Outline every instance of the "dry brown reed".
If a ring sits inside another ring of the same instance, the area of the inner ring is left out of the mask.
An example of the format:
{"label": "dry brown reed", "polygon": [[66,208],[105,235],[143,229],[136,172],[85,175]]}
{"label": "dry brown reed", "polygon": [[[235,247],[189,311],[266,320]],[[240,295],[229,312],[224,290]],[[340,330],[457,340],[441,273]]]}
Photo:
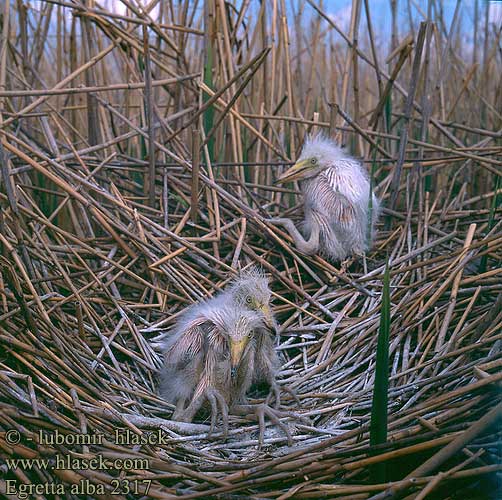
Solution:
{"label": "dry brown reed", "polygon": [[[458,6],[450,20],[438,0],[423,3],[390,1],[392,15],[382,32],[373,1],[352,0],[349,28],[340,25],[327,2],[245,1],[39,1],[4,1],[0,18],[0,252],[0,443],[2,462],[1,492],[11,479],[21,484],[56,482],[70,485],[86,479],[111,491],[111,480],[152,480],[147,498],[295,499],[416,497],[474,498],[493,490],[500,467],[500,430],[493,425],[501,411],[502,273],[501,192],[502,156],[501,27],[489,21],[489,10],[477,2],[473,20]],[[244,265],[259,263],[270,276],[280,325],[281,381],[296,390],[302,406],[286,395],[285,406],[311,419],[310,427],[290,420],[295,446],[269,423],[264,450],[257,450],[257,423],[232,416],[229,439],[208,439],[206,422],[183,424],[169,421],[172,407],[157,396],[158,339],[188,305],[215,293]],[[297,188],[275,187],[274,180],[295,159],[306,133],[317,130],[334,136],[365,161],[384,207],[375,248],[363,259],[337,264],[298,253],[283,230],[267,223],[269,216],[302,214]],[[388,258],[390,269],[391,308],[388,443],[369,446],[369,428],[384,268]],[[12,469],[5,458],[53,458],[70,452],[74,457],[147,458],[148,470]],[[39,443],[38,432],[103,433],[106,439],[99,445],[66,446]],[[159,446],[128,446],[111,442],[114,429],[128,429],[137,436],[157,427],[164,430],[168,442]],[[386,462],[389,482],[370,483],[370,468]],[[18,429],[22,441],[9,444],[5,432]],[[467,32],[474,32],[474,45],[465,40]],[[121,490],[118,498],[138,498]]]}

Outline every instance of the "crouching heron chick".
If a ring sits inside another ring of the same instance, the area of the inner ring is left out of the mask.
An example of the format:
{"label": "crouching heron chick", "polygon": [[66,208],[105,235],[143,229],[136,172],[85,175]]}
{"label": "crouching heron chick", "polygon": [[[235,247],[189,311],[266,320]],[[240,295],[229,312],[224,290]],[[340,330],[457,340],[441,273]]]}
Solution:
{"label": "crouching heron chick", "polygon": [[278,406],[280,402],[280,390],[275,378],[278,360],[274,347],[274,338],[270,329],[275,323],[270,310],[270,292],[266,278],[257,269],[243,274],[225,290],[212,299],[192,306],[180,317],[164,347],[164,365],[161,376],[161,394],[176,406],[172,419],[191,422],[202,405],[210,406],[211,415],[211,432],[213,432],[218,414],[222,415],[224,435],[228,432],[228,410],[246,414],[253,410],[260,422],[260,443],[263,443],[264,417],[268,417],[283,429],[291,443],[290,431],[278,418],[288,414],[264,405],[254,406],[247,404],[246,394],[253,383],[267,381]]}
{"label": "crouching heron chick", "polygon": [[[284,226],[292,237],[297,248],[302,252],[309,255],[317,253],[321,253],[334,260],[342,260],[351,255],[361,255],[370,247],[379,210],[379,201],[371,191],[368,175],[361,163],[348,155],[331,140],[321,135],[307,138],[297,163],[279,177],[278,184],[299,179],[304,201],[305,218],[303,226],[304,237],[298,230],[292,220],[285,218],[271,218],[269,222]],[[372,205],[370,214],[370,200]]]}

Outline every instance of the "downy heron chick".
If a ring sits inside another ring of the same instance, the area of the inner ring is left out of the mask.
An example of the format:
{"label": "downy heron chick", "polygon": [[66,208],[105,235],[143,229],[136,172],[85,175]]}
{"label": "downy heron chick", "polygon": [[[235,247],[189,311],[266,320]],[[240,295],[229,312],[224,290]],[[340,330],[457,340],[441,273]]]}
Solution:
{"label": "downy heron chick", "polygon": [[[211,300],[214,307],[225,306],[230,303],[239,310],[246,309],[256,312],[262,316],[263,324],[256,330],[257,356],[255,369],[254,382],[267,381],[276,401],[276,408],[280,403],[280,391],[275,379],[275,372],[279,363],[274,347],[272,334],[277,334],[277,324],[270,307],[271,297],[271,292],[268,279],[262,270],[256,266],[252,266],[240,272],[239,276],[233,280],[227,288]],[[288,388],[284,389],[289,392],[294,396]]]}
{"label": "downy heron chick", "polygon": [[[228,287],[211,299],[191,306],[183,313],[171,331],[168,339],[164,346],[164,367],[162,371],[161,395],[177,406],[172,418],[180,420],[191,421],[202,404],[207,400],[212,406],[212,425],[217,412],[215,404],[220,407],[226,428],[228,406],[234,403],[246,404],[245,394],[252,383],[266,381],[269,385],[277,408],[280,404],[280,391],[275,375],[279,362],[274,347],[274,339],[271,329],[275,329],[275,320],[270,308],[271,293],[266,276],[258,268],[254,267],[241,273]],[[262,425],[264,415],[268,415],[274,422],[282,426],[276,417],[282,413],[265,405],[256,411]],[[226,369],[230,374],[231,384],[227,386],[218,382]],[[264,434],[260,426],[260,437]]]}
{"label": "downy heron chick", "polygon": [[[255,312],[248,310],[239,310],[235,307],[214,307],[209,301],[191,308],[177,324],[164,348],[164,368],[162,373],[161,392],[169,400],[177,406],[172,419],[190,422],[207,399],[212,406],[212,427],[219,407],[223,415],[225,426],[228,418],[228,407],[236,399],[240,400],[252,383],[253,357],[249,363],[249,349],[246,349],[255,329],[263,326],[261,317]],[[247,363],[241,363],[244,353]]]}
{"label": "downy heron chick", "polygon": [[286,414],[265,405],[253,406],[247,404],[246,394],[253,382],[260,381],[264,376],[269,383],[275,384],[274,371],[277,364],[277,359],[273,344],[273,339],[264,326],[263,317],[257,312],[232,306],[216,307],[209,301],[191,309],[178,323],[164,350],[164,369],[162,375],[161,391],[164,397],[177,406],[172,419],[190,422],[201,407],[207,402],[211,409],[211,433],[213,431],[218,413],[222,414],[224,434],[228,433],[228,414],[230,408],[239,413],[256,412],[260,422],[260,442],[263,441],[264,416],[266,415],[283,429],[291,442],[289,430],[277,418]]}
{"label": "downy heron chick", "polygon": [[297,163],[279,177],[278,183],[283,183],[299,179],[304,199],[304,208],[305,218],[303,228],[305,237],[299,232],[292,220],[285,218],[270,219],[270,222],[284,226],[292,237],[297,248],[302,252],[309,255],[317,253],[321,253],[334,260],[342,260],[351,255],[361,255],[370,247],[379,210],[379,201],[371,191],[368,174],[360,162],[348,155],[331,140],[321,135],[315,135],[307,138]]}
{"label": "downy heron chick", "polygon": [[248,309],[257,312],[262,315],[265,326],[275,333],[277,325],[270,306],[271,298],[271,291],[269,287],[269,280],[261,269],[255,266],[252,266],[247,269],[240,272],[238,276],[230,283],[228,287],[214,297],[211,301],[215,307],[225,306],[231,304],[240,309]]}

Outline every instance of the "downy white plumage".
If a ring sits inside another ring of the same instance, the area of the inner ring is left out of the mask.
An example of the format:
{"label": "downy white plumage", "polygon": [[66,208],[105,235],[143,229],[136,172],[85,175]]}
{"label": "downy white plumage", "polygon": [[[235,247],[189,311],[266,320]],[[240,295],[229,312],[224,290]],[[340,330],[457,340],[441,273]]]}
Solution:
{"label": "downy white plumage", "polygon": [[371,245],[379,212],[379,202],[376,196],[371,192],[368,174],[360,162],[350,156],[333,141],[321,135],[316,135],[307,139],[297,162],[278,179],[278,183],[299,180],[304,199],[304,209],[305,217],[301,234],[291,219],[281,218],[270,219],[270,222],[284,226],[290,234],[297,248],[304,253],[309,254],[321,253],[334,260],[342,260],[351,255],[362,255]]}

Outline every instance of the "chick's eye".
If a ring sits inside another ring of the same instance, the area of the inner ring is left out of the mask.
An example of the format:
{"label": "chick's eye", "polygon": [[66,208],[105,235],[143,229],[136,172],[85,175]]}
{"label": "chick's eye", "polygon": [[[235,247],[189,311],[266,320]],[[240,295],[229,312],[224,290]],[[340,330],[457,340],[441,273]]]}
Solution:
{"label": "chick's eye", "polygon": [[317,163],[317,159],[315,158],[313,158],[310,160],[312,165],[318,164]]}
{"label": "chick's eye", "polygon": [[247,304],[251,304],[252,302],[252,298],[249,296],[246,297],[246,302]]}

